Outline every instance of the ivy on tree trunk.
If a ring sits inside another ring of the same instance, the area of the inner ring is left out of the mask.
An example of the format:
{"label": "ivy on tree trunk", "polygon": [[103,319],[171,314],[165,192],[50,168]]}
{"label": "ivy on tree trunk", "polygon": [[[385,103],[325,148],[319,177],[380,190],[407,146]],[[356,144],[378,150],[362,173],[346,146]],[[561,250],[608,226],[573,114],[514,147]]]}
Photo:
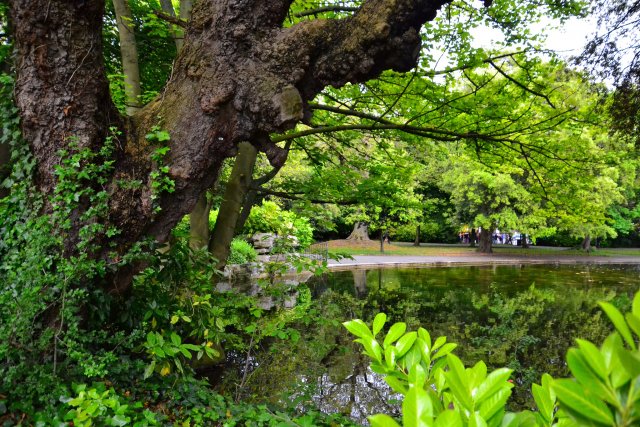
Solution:
{"label": "ivy on tree trunk", "polygon": [[[268,134],[285,132],[311,113],[307,104],[327,85],[341,86],[348,82],[361,82],[376,77],[384,70],[406,71],[415,66],[420,48],[420,26],[433,18],[446,0],[366,0],[350,18],[304,21],[287,28],[281,27],[292,1],[202,0],[194,4],[183,47],[176,59],[171,77],[161,94],[129,119],[121,116],[111,101],[103,63],[102,40],[103,0],[12,0],[9,6],[14,27],[17,78],[15,96],[22,120],[23,134],[38,161],[36,183],[45,194],[52,194],[56,184],[55,166],[60,163],[60,151],[72,141],[97,153],[113,127],[118,130],[116,149],[112,157],[111,181],[106,185],[110,198],[105,228],[113,227],[121,232],[113,236],[97,236],[95,249],[91,256],[113,263],[136,242],[149,237],[164,243],[175,224],[194,207],[200,195],[213,184],[225,158],[235,155],[238,142],[250,140],[266,153],[273,164],[279,164],[284,158],[283,151],[269,141]],[[157,193],[152,173],[161,166],[151,158],[158,146],[146,136],[153,128],[167,130],[170,135],[165,162],[173,190]],[[65,243],[68,254],[76,251],[82,211],[72,217],[72,231]],[[125,280],[112,286],[112,292],[124,292],[130,284]],[[137,186],[121,184],[128,182],[142,183]]]}

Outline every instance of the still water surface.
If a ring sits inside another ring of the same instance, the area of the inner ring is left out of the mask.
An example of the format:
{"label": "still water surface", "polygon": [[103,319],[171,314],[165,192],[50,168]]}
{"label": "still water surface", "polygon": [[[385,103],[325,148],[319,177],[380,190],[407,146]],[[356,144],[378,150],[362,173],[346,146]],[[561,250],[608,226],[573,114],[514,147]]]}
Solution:
{"label": "still water surface", "polygon": [[258,400],[293,401],[303,406],[310,402],[328,412],[343,412],[358,421],[364,421],[368,415],[381,412],[394,413],[397,409],[385,383],[368,369],[368,360],[361,355],[339,323],[354,318],[361,318],[369,322],[380,311],[387,313],[391,322],[406,321],[410,328],[425,327],[435,336],[443,335],[460,346],[455,351],[468,366],[483,358],[491,370],[504,365],[515,369],[514,379],[517,386],[511,399],[511,409],[531,407],[530,384],[538,381],[544,371],[558,377],[568,375],[563,358],[577,336],[600,344],[611,329],[606,318],[597,306],[598,301],[607,299],[623,310],[629,309],[632,296],[640,287],[640,265],[522,265],[514,265],[352,270],[337,272],[309,284],[314,296],[315,308],[321,320],[303,326],[301,339],[296,343],[277,343],[268,351],[258,357],[257,368],[250,376],[247,392]]}

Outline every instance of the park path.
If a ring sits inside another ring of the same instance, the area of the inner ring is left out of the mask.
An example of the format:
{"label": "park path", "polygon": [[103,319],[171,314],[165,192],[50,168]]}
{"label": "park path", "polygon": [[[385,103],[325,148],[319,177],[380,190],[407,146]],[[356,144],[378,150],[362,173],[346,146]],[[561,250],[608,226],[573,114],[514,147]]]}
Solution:
{"label": "park path", "polygon": [[476,254],[471,255],[461,254],[454,255],[422,256],[382,255],[355,255],[353,259],[329,260],[328,267],[333,270],[373,267],[411,267],[434,266],[477,265],[524,264],[640,264],[640,256],[608,256],[586,255],[582,256],[560,255],[526,255]]}

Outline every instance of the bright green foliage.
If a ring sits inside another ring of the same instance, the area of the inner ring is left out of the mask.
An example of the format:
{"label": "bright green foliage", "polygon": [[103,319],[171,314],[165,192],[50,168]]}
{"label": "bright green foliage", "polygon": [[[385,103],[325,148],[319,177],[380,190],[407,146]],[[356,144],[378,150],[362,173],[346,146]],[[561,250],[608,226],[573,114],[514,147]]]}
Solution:
{"label": "bright green foliage", "polygon": [[[640,351],[636,348],[640,335],[640,291],[633,300],[632,311],[624,315],[610,303],[602,302],[601,306],[617,330],[607,338],[600,348],[587,340],[577,339],[578,347],[569,349],[566,359],[573,378],[553,380],[548,374],[543,374],[541,385],[533,384],[532,393],[538,409],[535,413],[528,412],[507,413],[505,407],[513,386],[508,380],[512,370],[502,368],[487,374],[486,366],[482,361],[467,369],[445,344],[446,338],[440,337],[432,344],[428,332],[421,327],[417,332],[407,332],[405,323],[397,323],[391,326],[381,346],[375,337],[385,324],[386,315],[379,313],[373,321],[373,331],[361,320],[345,321],[344,326],[357,337],[356,341],[364,346],[364,353],[372,360],[370,369],[385,376],[385,380],[395,392],[403,394],[403,425],[408,426],[635,426],[640,420]],[[400,425],[387,415],[375,415],[369,418],[373,426],[387,427]]]}
{"label": "bright green foliage", "polygon": [[277,203],[270,201],[263,201],[262,205],[253,207],[243,229],[243,234],[252,235],[259,232],[272,233],[276,233],[280,236],[287,236],[292,235],[296,237],[301,247],[308,247],[313,241],[313,228],[307,218],[299,216],[294,212],[282,209]]}
{"label": "bright green foliage", "polygon": [[249,243],[244,240],[240,238],[234,238],[231,243],[230,254],[227,260],[228,264],[243,264],[256,261],[257,257],[257,254],[255,250]]}
{"label": "bright green foliage", "polygon": [[147,409],[141,411],[142,405],[139,401],[131,407],[127,404],[123,404],[121,397],[117,395],[113,389],[104,390],[104,385],[99,383],[98,388],[88,388],[85,384],[74,386],[75,397],[63,399],[64,403],[73,408],[65,414],[64,420],[72,422],[74,426],[87,427],[95,425],[102,426],[123,426],[130,425],[136,427],[151,426],[158,425],[155,414]]}
{"label": "bright green foliage", "polygon": [[[383,313],[376,315],[372,331],[360,320],[345,322],[344,325],[350,332],[358,337],[355,341],[363,345],[366,355],[372,359],[371,368],[374,372],[381,374],[394,391],[404,395],[403,408],[403,422],[405,426],[486,425],[499,426],[505,413],[504,407],[514,385],[508,381],[512,371],[508,369],[499,369],[488,374],[485,362],[479,362],[472,368],[465,368],[460,360],[452,352],[457,344],[447,343],[445,337],[439,337],[432,342],[430,334],[423,328],[419,328],[417,332],[406,332],[406,324],[398,323],[391,326],[381,345],[375,337],[383,327],[386,317]],[[369,418],[373,426],[392,426],[398,424],[388,417],[379,415]]]}
{"label": "bright green foliage", "polygon": [[151,159],[154,163],[155,169],[150,173],[152,194],[151,199],[154,204],[154,210],[157,212],[160,208],[157,204],[158,199],[162,193],[173,193],[175,190],[175,181],[169,176],[169,166],[167,163],[167,157],[170,150],[168,143],[170,140],[170,135],[166,130],[162,130],[159,126],[153,126],[151,132],[144,136],[149,142],[157,146],[151,154]]}

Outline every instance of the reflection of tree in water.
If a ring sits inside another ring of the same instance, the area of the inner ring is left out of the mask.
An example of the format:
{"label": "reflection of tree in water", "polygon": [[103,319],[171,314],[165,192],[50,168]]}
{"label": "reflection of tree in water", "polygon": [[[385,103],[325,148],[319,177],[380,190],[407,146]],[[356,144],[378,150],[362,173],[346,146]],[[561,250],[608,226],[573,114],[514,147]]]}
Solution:
{"label": "reflection of tree in water", "polygon": [[363,269],[354,269],[352,271],[355,294],[356,298],[362,298],[366,297],[368,289],[367,288],[367,270]]}
{"label": "reflection of tree in water", "polygon": [[313,397],[313,401],[320,410],[331,413],[338,410],[358,422],[364,422],[367,416],[378,413],[385,413],[393,415],[399,414],[399,406],[391,403],[398,400],[400,396],[393,393],[381,377],[369,369],[369,359],[361,355],[355,355],[352,365],[352,372],[345,378],[334,378],[329,374],[322,375],[318,380],[318,392]]}

